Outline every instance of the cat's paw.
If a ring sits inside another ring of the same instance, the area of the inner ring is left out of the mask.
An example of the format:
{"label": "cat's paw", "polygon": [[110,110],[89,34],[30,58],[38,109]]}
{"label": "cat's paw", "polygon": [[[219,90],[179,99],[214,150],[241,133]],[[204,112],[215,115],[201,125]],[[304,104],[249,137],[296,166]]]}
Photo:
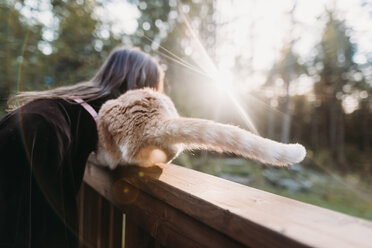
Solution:
{"label": "cat's paw", "polygon": [[137,154],[135,163],[139,166],[144,167],[151,167],[156,165],[156,163],[167,163],[168,161],[168,157],[166,153],[161,149],[151,146],[147,146],[149,147],[142,148],[138,154]]}
{"label": "cat's paw", "polygon": [[98,166],[99,164],[97,158],[97,156],[95,152],[91,152],[89,156],[88,155],[87,163],[91,164],[95,166]]}
{"label": "cat's paw", "polygon": [[96,152],[98,153],[93,152],[89,155],[88,159],[88,163],[95,165],[95,166],[108,167],[112,170],[114,170],[118,165],[118,161],[114,159],[111,158],[109,154],[102,152]]}

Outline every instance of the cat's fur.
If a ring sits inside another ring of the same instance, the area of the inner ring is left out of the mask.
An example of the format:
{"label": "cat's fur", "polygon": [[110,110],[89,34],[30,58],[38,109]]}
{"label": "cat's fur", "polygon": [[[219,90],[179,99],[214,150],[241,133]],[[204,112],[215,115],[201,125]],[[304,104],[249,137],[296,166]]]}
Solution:
{"label": "cat's fur", "polygon": [[264,163],[275,165],[287,165],[299,162],[304,158],[306,152],[303,146],[299,144],[282,144],[256,135],[235,126],[222,124],[207,120],[191,118],[184,118],[179,116],[170,98],[163,94],[149,89],[130,90],[117,99],[108,101],[104,104],[99,112],[98,125],[99,140],[97,153],[90,160],[94,159],[96,164],[107,166],[114,170],[118,165],[133,164],[144,166],[151,166],[158,162],[169,162],[185,149],[203,149],[233,153],[241,156],[258,160]]}

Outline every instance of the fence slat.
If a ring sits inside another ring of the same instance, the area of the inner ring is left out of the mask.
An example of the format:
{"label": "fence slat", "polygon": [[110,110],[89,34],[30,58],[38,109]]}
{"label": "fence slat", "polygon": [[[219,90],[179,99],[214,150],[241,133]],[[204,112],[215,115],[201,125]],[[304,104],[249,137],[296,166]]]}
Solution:
{"label": "fence slat", "polygon": [[83,247],[94,248],[99,247],[100,244],[96,241],[101,239],[100,238],[99,232],[100,228],[100,206],[101,196],[93,189],[88,185],[84,185],[83,191],[81,195],[82,199],[80,205],[80,216],[81,224],[80,222],[79,227],[81,233],[79,234],[80,240],[80,246]]}
{"label": "fence slat", "polygon": [[144,230],[133,222],[128,218],[125,219],[126,222],[125,225],[126,226],[125,235],[125,248],[151,248],[155,247],[155,240]]}
{"label": "fence slat", "polygon": [[110,204],[109,208],[109,215],[110,213],[109,220],[109,229],[108,227],[109,233],[109,241],[108,246],[109,248],[113,248],[122,247],[122,241],[123,229],[122,231],[123,225],[123,213],[112,204]]}

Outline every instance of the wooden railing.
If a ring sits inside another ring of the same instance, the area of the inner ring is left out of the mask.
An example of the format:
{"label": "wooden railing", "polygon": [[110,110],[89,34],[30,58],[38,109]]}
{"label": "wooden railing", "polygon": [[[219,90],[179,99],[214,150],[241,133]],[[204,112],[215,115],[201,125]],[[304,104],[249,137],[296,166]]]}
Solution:
{"label": "wooden railing", "polygon": [[275,195],[176,165],[161,165],[147,169],[135,167],[126,167],[113,171],[88,165],[85,175],[80,197],[80,237],[82,247],[123,247],[129,248],[148,247],[211,247],[215,248],[246,247],[350,247],[356,248],[372,247],[372,222]]}

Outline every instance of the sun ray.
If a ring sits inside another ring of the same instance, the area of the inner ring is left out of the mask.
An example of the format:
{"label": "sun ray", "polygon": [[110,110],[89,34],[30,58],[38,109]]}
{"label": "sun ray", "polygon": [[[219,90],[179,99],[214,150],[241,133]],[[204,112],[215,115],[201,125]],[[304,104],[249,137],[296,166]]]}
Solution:
{"label": "sun ray", "polygon": [[[196,67],[186,61],[175,54],[168,49],[165,48],[158,43],[156,43],[162,50],[166,51],[166,53],[156,50],[154,50],[154,52],[172,61],[189,69],[205,77],[210,78],[210,76],[206,74],[206,73],[200,70]],[[145,35],[142,36],[151,42],[156,42],[149,37]]]}
{"label": "sun ray", "polygon": [[226,81],[221,80],[221,76],[222,76],[220,71],[215,64],[208,54],[197,35],[192,28],[188,19],[186,15],[180,6],[180,2],[178,0],[178,11],[193,39],[196,44],[198,50],[202,56],[201,62],[205,62],[198,65],[205,71],[205,73],[208,75],[216,82],[216,86],[224,89],[228,97],[237,109],[239,113],[239,115],[250,130],[256,134],[259,134],[257,129],[254,124],[252,120],[238,101],[236,97],[228,86]]}
{"label": "sun ray", "polygon": [[158,42],[155,41],[146,35],[145,34],[142,36],[151,42],[154,43],[160,47],[158,48],[160,48],[166,52],[166,54],[167,52],[169,57],[173,56],[174,59],[178,59],[178,60],[191,68],[195,68],[193,69],[197,70],[194,66],[182,58],[178,56],[174,53],[172,52],[168,49],[164,47]]}
{"label": "sun ray", "polygon": [[202,56],[202,58],[201,62],[206,62],[204,63],[200,63],[199,65],[206,73],[210,75],[214,75],[218,74],[218,70],[213,61],[210,57],[194,30],[192,28],[188,19],[188,18],[182,9],[180,3],[178,5],[178,11],[183,19],[185,24],[193,39],[193,40],[196,44],[198,49]]}
{"label": "sun ray", "polygon": [[166,54],[159,51],[155,51],[155,53],[157,53],[162,56],[174,62],[191,70],[196,73],[197,73],[202,76],[209,78],[210,78],[210,76],[199,70],[191,66],[187,66],[189,65],[183,63],[176,59]]}

